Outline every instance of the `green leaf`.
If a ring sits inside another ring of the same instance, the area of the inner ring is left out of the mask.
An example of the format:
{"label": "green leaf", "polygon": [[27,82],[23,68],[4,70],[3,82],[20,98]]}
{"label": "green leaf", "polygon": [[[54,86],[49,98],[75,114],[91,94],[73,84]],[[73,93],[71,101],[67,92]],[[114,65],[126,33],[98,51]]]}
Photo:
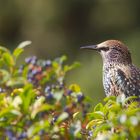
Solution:
{"label": "green leaf", "polygon": [[125,103],[130,102],[132,102],[139,97],[135,96],[130,96],[125,99]]}
{"label": "green leaf", "polygon": [[120,105],[118,104],[113,104],[115,105],[111,105],[109,108],[109,111],[114,111],[112,112],[120,111],[122,109]]}
{"label": "green leaf", "polygon": [[65,65],[64,68],[64,72],[67,72],[75,68],[80,66],[80,63],[79,62],[75,62],[71,65]]}
{"label": "green leaf", "polygon": [[21,42],[23,43],[19,44],[19,46],[14,50],[13,55],[15,58],[16,60],[18,58],[20,54],[24,51],[24,47],[25,47],[31,44],[31,41],[24,41],[26,42]]}
{"label": "green leaf", "polygon": [[33,100],[35,96],[35,92],[32,88],[32,86],[33,85],[29,84],[25,86],[23,91],[20,95],[22,99],[23,103],[22,104],[23,111],[26,113],[29,113],[29,107],[31,104],[31,103]]}
{"label": "green leaf", "polygon": [[10,53],[10,51],[6,48],[2,46],[0,46],[0,50],[1,52],[5,52]]}
{"label": "green leaf", "polygon": [[81,112],[76,111],[78,112],[76,112],[73,114],[73,118],[76,118],[79,114]]}
{"label": "green leaf", "polygon": [[64,56],[60,57],[60,61],[61,63],[67,60],[67,56],[66,55],[62,55]]}
{"label": "green leaf", "polygon": [[[32,139],[35,137],[33,136],[38,136],[38,135],[35,135],[41,131],[39,130],[43,130],[41,129],[46,130],[49,126],[50,128],[50,124],[48,120],[41,120],[36,122],[34,121],[33,125],[30,126],[27,130],[27,132],[28,138]],[[40,136],[39,135],[39,139],[40,140]]]}
{"label": "green leaf", "polygon": [[94,111],[103,111],[103,104],[101,103],[99,103],[95,106]]}
{"label": "green leaf", "polygon": [[19,56],[23,51],[23,49],[21,48],[16,48],[13,53],[13,56],[17,59]]}
{"label": "green leaf", "polygon": [[33,42],[29,41],[25,41],[21,43],[20,43],[17,48],[23,49],[25,47],[31,44]]}
{"label": "green leaf", "polygon": [[97,112],[88,113],[87,116],[89,119],[104,119],[104,113],[100,111],[95,111]]}
{"label": "green leaf", "polygon": [[6,85],[10,87],[17,88],[18,87],[22,87],[25,83],[25,79],[22,77],[17,77],[15,78],[11,78],[7,81]]}
{"label": "green leaf", "polygon": [[32,106],[31,118],[34,119],[36,117],[37,113],[44,111],[48,111],[54,109],[54,106],[52,105],[46,104],[48,103],[44,104],[45,98],[46,97],[42,96],[40,98],[36,100]]}
{"label": "green leaf", "polygon": [[39,112],[48,111],[54,109],[54,106],[52,105],[47,104],[43,104],[39,106],[35,108],[34,107],[31,113],[31,118],[34,119]]}
{"label": "green leaf", "polygon": [[5,54],[4,52],[2,56],[4,61],[6,65],[10,67],[15,65],[14,59],[13,58],[10,53],[5,52]]}
{"label": "green leaf", "polygon": [[0,79],[0,84],[4,84],[6,82],[10,79],[10,73],[9,75],[8,71],[1,69],[0,70],[0,77],[1,81]]}
{"label": "green leaf", "polygon": [[[101,135],[102,132],[106,132],[107,133],[106,131],[109,130],[108,132],[108,135],[111,128],[111,126],[107,123],[103,123],[97,127],[96,128],[93,133],[94,138],[95,137],[100,133]],[[113,138],[112,140],[114,140]],[[109,140],[109,139],[108,138],[108,140]]]}
{"label": "green leaf", "polygon": [[104,116],[104,113],[100,111],[95,111],[94,113],[93,111],[94,118],[102,118],[103,120]]}
{"label": "green leaf", "polygon": [[100,124],[104,122],[104,120],[102,119],[95,119],[91,121],[86,125],[86,129],[93,128],[93,126],[99,125]]}
{"label": "green leaf", "polygon": [[104,98],[104,102],[108,102],[109,100],[116,101],[116,96],[109,96]]}
{"label": "green leaf", "polygon": [[62,112],[62,115],[61,113],[57,120],[57,124],[58,124],[63,121],[66,120],[69,116],[70,115],[66,112]]}

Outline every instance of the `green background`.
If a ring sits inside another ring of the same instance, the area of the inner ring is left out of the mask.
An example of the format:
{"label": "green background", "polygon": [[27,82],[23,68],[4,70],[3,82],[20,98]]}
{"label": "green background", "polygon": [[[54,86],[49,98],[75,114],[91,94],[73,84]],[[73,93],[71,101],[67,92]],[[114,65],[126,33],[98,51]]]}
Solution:
{"label": "green background", "polygon": [[93,98],[98,102],[105,96],[103,91],[102,82],[102,61],[100,56],[94,52],[90,51],[80,50],[80,46],[99,43],[108,39],[117,39],[123,41],[129,48],[131,50],[133,61],[137,66],[140,65],[139,59],[140,59],[139,55],[140,47],[139,48],[140,40],[140,0],[72,0],[31,0],[27,1],[19,0],[0,0],[0,44],[4,46],[8,46],[11,50],[15,48],[17,44],[25,40],[31,40],[32,42],[31,47],[26,49],[23,57],[31,55],[36,55],[40,58],[51,59],[58,57],[64,54],[68,56],[69,63],[72,63],[72,61],[79,61],[82,65],[68,74],[67,79],[67,83],[77,83],[81,86],[84,93],[89,95]]}

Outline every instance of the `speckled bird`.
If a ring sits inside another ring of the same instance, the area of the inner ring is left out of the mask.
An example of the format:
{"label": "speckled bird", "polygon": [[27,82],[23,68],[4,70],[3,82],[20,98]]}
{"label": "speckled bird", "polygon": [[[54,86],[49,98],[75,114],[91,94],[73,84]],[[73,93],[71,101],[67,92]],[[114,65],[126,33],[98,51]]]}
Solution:
{"label": "speckled bird", "polygon": [[117,96],[121,94],[124,94],[126,97],[131,96],[136,96],[140,97],[140,69],[133,65],[132,62],[130,51],[128,49],[123,43],[117,40],[108,40],[106,41],[96,45],[86,46],[80,48],[83,49],[90,49],[95,50],[100,53],[101,57],[102,55],[103,65],[103,83],[104,89],[106,96],[110,96],[113,95]]}

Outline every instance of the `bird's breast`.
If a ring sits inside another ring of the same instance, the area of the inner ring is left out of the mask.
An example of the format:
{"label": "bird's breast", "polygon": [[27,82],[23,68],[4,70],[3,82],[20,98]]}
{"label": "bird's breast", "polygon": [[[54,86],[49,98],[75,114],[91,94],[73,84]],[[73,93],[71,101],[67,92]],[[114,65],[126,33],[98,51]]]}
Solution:
{"label": "bird's breast", "polygon": [[137,68],[132,65],[128,66],[122,65],[109,65],[108,67],[106,66],[103,67],[103,84],[105,92],[105,93],[107,96],[111,96],[112,95],[117,96],[121,94],[125,94],[127,96],[132,96],[132,95],[136,96],[140,96],[140,72]]}

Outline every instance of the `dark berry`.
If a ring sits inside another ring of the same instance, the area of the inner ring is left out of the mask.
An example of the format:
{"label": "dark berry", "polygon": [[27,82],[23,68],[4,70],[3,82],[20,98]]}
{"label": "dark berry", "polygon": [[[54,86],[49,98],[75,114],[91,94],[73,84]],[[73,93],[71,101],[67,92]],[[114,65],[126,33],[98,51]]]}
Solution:
{"label": "dark berry", "polygon": [[69,96],[71,95],[73,91],[72,90],[68,90],[67,93]]}
{"label": "dark berry", "polygon": [[87,109],[91,107],[92,106],[88,103],[87,102],[86,107]]}
{"label": "dark berry", "polygon": [[50,93],[46,94],[46,99],[49,100],[53,99],[53,94],[49,92]]}
{"label": "dark berry", "polygon": [[43,62],[43,66],[48,67],[50,67],[52,64],[51,60],[47,60]]}
{"label": "dark berry", "polygon": [[51,124],[53,125],[57,120],[58,116],[54,116],[52,119]]}
{"label": "dark berry", "polygon": [[31,62],[31,64],[35,65],[37,61],[37,57],[35,56],[33,56]]}
{"label": "dark berry", "polygon": [[89,131],[88,134],[89,137],[92,137],[93,136],[93,132],[91,131]]}
{"label": "dark berry", "polygon": [[62,83],[59,85],[59,89],[62,90],[64,87],[64,83]]}
{"label": "dark berry", "polygon": [[29,58],[25,58],[25,62],[28,64],[31,63],[32,59],[31,57],[27,57]]}
{"label": "dark berry", "polygon": [[0,93],[2,93],[6,91],[5,89],[1,88],[0,89]]}
{"label": "dark berry", "polygon": [[27,137],[27,133],[26,132],[22,132],[20,136],[17,138],[20,140],[25,139]]}
{"label": "dark berry", "polygon": [[44,89],[45,93],[47,93],[51,91],[51,87],[50,86],[46,86],[45,91]]}
{"label": "dark berry", "polygon": [[84,97],[85,96],[80,94],[78,95],[77,96],[77,101],[79,102],[83,101]]}
{"label": "dark berry", "polygon": [[83,114],[82,112],[83,117],[85,117],[87,113],[87,110],[83,110]]}
{"label": "dark berry", "polygon": [[38,70],[37,69],[33,69],[32,72],[33,77],[34,75],[38,74]]}
{"label": "dark berry", "polygon": [[12,130],[6,130],[6,136],[11,140],[12,140],[12,139],[14,136],[14,134]]}
{"label": "dark berry", "polygon": [[44,135],[45,131],[44,130],[40,130],[39,133],[40,136]]}
{"label": "dark berry", "polygon": [[72,107],[76,107],[78,105],[74,102],[72,102]]}
{"label": "dark berry", "polygon": [[72,110],[73,112],[72,108],[66,106],[64,109],[64,112],[66,112],[70,115],[72,115]]}
{"label": "dark berry", "polygon": [[18,73],[22,73],[24,68],[23,64],[22,66],[21,64],[18,71],[20,72]]}

